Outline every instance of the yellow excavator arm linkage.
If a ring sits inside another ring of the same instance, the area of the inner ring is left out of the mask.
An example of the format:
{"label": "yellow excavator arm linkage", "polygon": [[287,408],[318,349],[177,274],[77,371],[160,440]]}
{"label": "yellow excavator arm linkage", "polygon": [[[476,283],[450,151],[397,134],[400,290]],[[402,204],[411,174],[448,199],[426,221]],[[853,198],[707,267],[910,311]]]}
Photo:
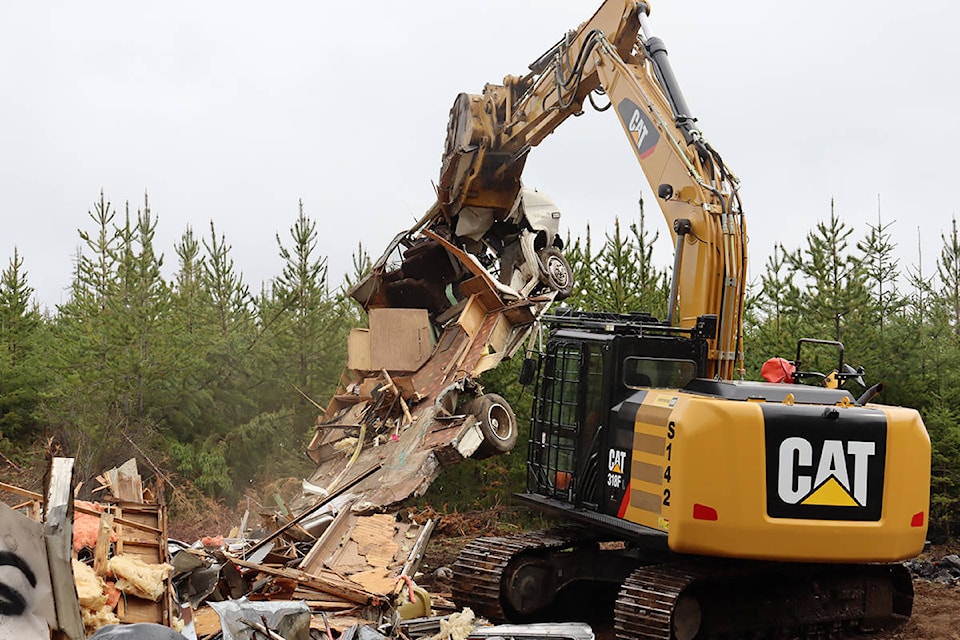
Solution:
{"label": "yellow excavator arm linkage", "polygon": [[716,338],[711,341],[707,376],[731,380],[742,367],[742,315],[746,264],[745,227],[738,194],[739,181],[697,129],[670,68],[662,42],[650,34],[647,3],[634,0],[607,0],[592,18],[571,32],[530,66],[531,72],[523,77],[507,76],[502,85],[487,84],[481,95],[459,94],[451,111],[438,191],[439,211],[452,224],[465,206],[490,209],[498,220],[509,214],[520,192],[520,178],[528,152],[570,116],[581,114],[586,101],[594,102],[593,94],[605,94],[621,123],[668,224],[676,249],[668,316],[668,323],[689,329],[710,316],[716,317]]}

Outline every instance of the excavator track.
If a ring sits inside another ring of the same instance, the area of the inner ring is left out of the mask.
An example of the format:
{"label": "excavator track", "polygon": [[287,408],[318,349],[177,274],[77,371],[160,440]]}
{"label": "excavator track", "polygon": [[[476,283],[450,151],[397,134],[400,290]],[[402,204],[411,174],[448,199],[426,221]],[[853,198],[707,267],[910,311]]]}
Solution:
{"label": "excavator track", "polygon": [[470,607],[476,615],[484,617],[493,622],[503,622],[508,620],[508,614],[504,609],[501,584],[504,578],[504,573],[511,561],[522,554],[530,552],[564,548],[574,543],[584,541],[584,531],[572,527],[533,532],[507,537],[478,538],[463,548],[453,566],[453,571],[456,578],[452,591],[454,601],[461,607]]}
{"label": "excavator track", "polygon": [[673,631],[672,622],[678,599],[685,588],[698,577],[696,573],[667,567],[644,567],[636,570],[624,581],[616,602],[614,612],[614,627],[617,639],[658,640],[671,640]]}
{"label": "excavator track", "polygon": [[901,626],[909,617],[913,599],[912,582],[908,571],[900,565],[803,565],[702,561],[685,561],[671,564],[637,568],[623,583],[614,608],[614,629],[618,640],[701,640],[711,638],[780,638],[792,640],[824,640],[848,637],[853,633]]}

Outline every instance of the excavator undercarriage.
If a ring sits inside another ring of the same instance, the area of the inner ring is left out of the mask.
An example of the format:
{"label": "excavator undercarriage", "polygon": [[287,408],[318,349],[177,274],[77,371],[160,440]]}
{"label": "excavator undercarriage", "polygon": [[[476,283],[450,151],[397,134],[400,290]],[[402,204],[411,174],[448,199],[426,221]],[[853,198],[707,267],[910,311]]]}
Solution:
{"label": "excavator undercarriage", "polygon": [[903,625],[909,618],[914,595],[909,572],[900,564],[807,564],[720,559],[672,554],[661,541],[635,543],[606,539],[595,530],[569,526],[507,537],[477,539],[464,548],[453,567],[456,578],[453,595],[457,603],[494,622],[534,621],[559,615],[571,620],[597,619],[597,607],[611,606],[594,598],[564,598],[561,613],[555,603],[564,590],[579,589],[579,593],[607,594],[612,603],[613,627],[618,640],[700,640],[710,638],[834,638]]}

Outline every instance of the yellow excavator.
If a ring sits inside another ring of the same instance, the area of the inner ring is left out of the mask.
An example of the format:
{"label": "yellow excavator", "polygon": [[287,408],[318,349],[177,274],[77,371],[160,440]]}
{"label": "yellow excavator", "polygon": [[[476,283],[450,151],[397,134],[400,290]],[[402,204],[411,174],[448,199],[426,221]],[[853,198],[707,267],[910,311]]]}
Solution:
{"label": "yellow excavator", "polygon": [[[613,626],[618,638],[672,639],[760,637],[825,637],[898,624],[909,618],[913,596],[911,577],[898,561],[918,555],[925,542],[929,503],[930,442],[917,411],[871,403],[878,385],[856,397],[843,386],[861,374],[839,360],[836,371],[825,375],[804,369],[799,348],[793,378],[808,384],[743,381],[742,331],[746,264],[746,232],[737,178],[702,134],[684,99],[661,40],[651,33],[648,3],[635,0],[606,0],[595,14],[531,64],[529,73],[485,86],[481,95],[459,94],[451,111],[438,191],[439,220],[499,250],[501,281],[519,266],[569,286],[569,267],[558,257],[556,238],[530,227],[517,213],[524,196],[521,175],[527,154],[571,115],[580,115],[587,103],[615,112],[672,233],[676,252],[666,318],[570,311],[546,318],[550,336],[538,359],[524,363],[525,382],[535,381],[525,502],[567,519],[572,526],[513,537],[480,539],[465,547],[455,564],[454,600],[493,620],[521,621],[541,618],[566,591],[586,584],[614,590]],[[506,250],[521,235],[529,245],[524,252]]]}

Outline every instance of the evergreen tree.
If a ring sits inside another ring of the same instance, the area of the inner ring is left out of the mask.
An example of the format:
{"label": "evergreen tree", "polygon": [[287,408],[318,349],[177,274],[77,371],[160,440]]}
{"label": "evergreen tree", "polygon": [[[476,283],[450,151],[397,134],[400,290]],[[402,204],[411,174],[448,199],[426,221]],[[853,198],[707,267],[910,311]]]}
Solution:
{"label": "evergreen tree", "polygon": [[615,218],[613,232],[606,234],[604,246],[593,256],[589,228],[584,245],[576,242],[568,253],[575,279],[575,292],[566,302],[569,306],[590,311],[604,311],[620,313],[645,312],[661,318],[665,317],[669,292],[668,275],[665,270],[657,268],[653,261],[653,245],[659,237],[658,233],[649,231],[646,226],[644,207],[641,198],[638,221],[629,224],[629,233],[623,233],[619,218]]}
{"label": "evergreen tree", "polygon": [[869,225],[869,233],[863,241],[857,243],[857,247],[862,253],[862,264],[864,271],[865,281],[871,300],[871,308],[875,313],[874,323],[879,329],[879,334],[883,334],[885,325],[889,323],[893,315],[901,311],[905,303],[898,290],[898,282],[900,278],[899,264],[895,254],[896,245],[892,240],[891,230],[892,223],[884,224],[878,211],[877,225]]}
{"label": "evergreen tree", "polygon": [[91,476],[104,468],[110,456],[108,449],[117,450],[116,426],[125,424],[116,392],[119,381],[117,367],[117,335],[122,324],[113,301],[120,288],[117,260],[122,251],[122,239],[114,223],[115,212],[102,191],[88,215],[93,224],[93,232],[80,229],[79,234],[83,243],[78,253],[69,300],[59,307],[57,321],[53,329],[53,343],[45,357],[51,371],[53,399],[44,406],[44,419],[74,453],[79,473]]}
{"label": "evergreen tree", "polygon": [[177,348],[181,353],[196,343],[201,348],[187,360],[192,367],[180,387],[176,403],[167,407],[164,423],[171,427],[167,445],[179,471],[210,496],[234,498],[237,487],[226,459],[225,440],[231,432],[252,419],[262,410],[264,396],[256,392],[262,381],[263,362],[258,361],[258,335],[250,293],[230,254],[232,248],[211,220],[209,238],[201,241],[206,254],[201,258],[191,232],[185,233],[177,249],[180,261],[174,307],[180,320],[192,315],[194,333],[181,335]]}
{"label": "evergreen tree", "polygon": [[[290,231],[290,245],[285,245],[278,234],[276,240],[284,266],[280,275],[274,282],[269,295],[263,297],[260,306],[261,321],[271,346],[270,355],[272,359],[271,376],[276,384],[276,396],[291,399],[287,405],[297,408],[301,422],[315,420],[316,409],[306,397],[321,399],[333,393],[345,363],[347,334],[352,326],[349,319],[356,314],[340,292],[339,296],[331,292],[326,258],[319,255],[316,222],[306,215],[302,201],[298,205],[298,215]],[[299,435],[306,436],[303,429]]]}
{"label": "evergreen tree", "polygon": [[761,274],[759,291],[754,296],[747,296],[745,303],[745,364],[751,378],[759,378],[760,368],[769,357],[794,358],[797,340],[803,336],[801,327],[803,318],[799,289],[794,282],[795,273],[790,266],[788,254],[782,244],[776,244],[765,265],[765,272]]}
{"label": "evergreen tree", "polygon": [[31,301],[33,290],[28,283],[23,259],[16,248],[7,268],[0,273],[0,440],[4,437],[14,439],[34,435],[36,424],[35,409],[41,397],[41,390],[44,382],[36,355],[37,340],[42,320],[40,313]]}
{"label": "evergreen tree", "polygon": [[949,235],[941,234],[942,242],[941,252],[937,265],[937,272],[941,285],[940,294],[938,299],[942,312],[952,328],[955,339],[960,340],[960,235],[958,231],[956,217],[953,217]]}
{"label": "evergreen tree", "polygon": [[[867,327],[872,316],[872,307],[867,285],[867,275],[858,257],[851,252],[850,242],[853,229],[847,226],[836,213],[832,200],[830,220],[818,222],[814,231],[808,233],[805,247],[787,255],[787,261],[797,280],[797,310],[802,320],[801,328],[805,336],[843,341],[850,353],[861,353],[873,338],[862,331]],[[831,352],[820,355],[820,350],[811,350],[807,357],[814,359],[804,363],[804,369],[809,364],[827,372],[835,368],[835,354]]]}
{"label": "evergreen tree", "polygon": [[370,273],[373,263],[371,258],[364,248],[361,242],[351,256],[352,262],[352,271],[344,275],[344,281],[336,301],[340,310],[340,316],[344,318],[346,325],[350,327],[368,327],[368,317],[361,304],[349,296],[348,292]]}
{"label": "evergreen tree", "polygon": [[[148,422],[146,396],[150,394],[157,396],[165,389],[169,375],[173,372],[174,363],[169,360],[169,344],[164,342],[165,324],[170,308],[170,296],[169,287],[161,275],[163,257],[155,251],[153,243],[157,221],[152,217],[146,194],[143,209],[137,211],[135,222],[131,220],[129,204],[126,209],[125,225],[119,230],[120,245],[116,261],[118,269],[117,295],[109,299],[108,306],[120,321],[113,339],[118,350],[117,361],[119,372],[117,390],[123,394],[120,403],[128,426],[142,426]],[[162,399],[158,397],[151,404],[162,404]]]}
{"label": "evergreen tree", "polygon": [[168,382],[173,388],[171,401],[164,409],[162,421],[173,437],[183,441],[191,441],[208,421],[207,416],[214,411],[207,361],[204,354],[217,335],[217,325],[213,320],[213,305],[209,292],[202,286],[204,259],[200,251],[200,244],[188,226],[174,247],[178,260],[178,269],[174,276],[171,294],[170,328],[171,360],[177,363],[177,370]]}
{"label": "evergreen tree", "polygon": [[218,237],[213,221],[210,222],[210,241],[204,240],[203,245],[206,252],[206,258],[201,265],[201,281],[204,287],[209,293],[216,312],[216,319],[221,335],[225,337],[238,332],[242,333],[250,329],[252,322],[251,306],[252,302],[249,289],[236,269],[230,254],[232,247],[226,243],[226,238],[222,234]]}

